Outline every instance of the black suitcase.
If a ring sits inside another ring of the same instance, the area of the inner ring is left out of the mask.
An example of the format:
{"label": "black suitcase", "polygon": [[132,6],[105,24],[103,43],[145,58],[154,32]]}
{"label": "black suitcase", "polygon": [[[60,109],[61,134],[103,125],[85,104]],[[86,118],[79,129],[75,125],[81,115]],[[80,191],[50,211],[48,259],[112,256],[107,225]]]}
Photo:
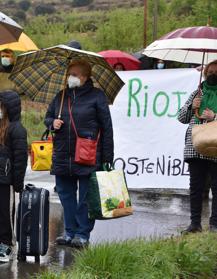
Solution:
{"label": "black suitcase", "polygon": [[48,249],[49,235],[49,191],[45,189],[41,188],[37,188],[31,184],[27,184],[24,190],[20,196],[20,201],[18,206],[17,217],[17,227],[18,255],[18,260],[25,261],[27,256],[35,256],[35,261],[40,262],[40,254],[41,256],[45,255]]}

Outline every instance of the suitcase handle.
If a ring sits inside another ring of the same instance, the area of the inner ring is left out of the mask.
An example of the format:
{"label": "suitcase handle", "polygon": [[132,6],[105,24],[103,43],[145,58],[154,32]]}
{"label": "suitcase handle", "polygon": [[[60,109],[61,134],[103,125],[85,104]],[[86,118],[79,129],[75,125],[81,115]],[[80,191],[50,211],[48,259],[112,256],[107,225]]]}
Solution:
{"label": "suitcase handle", "polygon": [[25,185],[25,187],[26,190],[32,190],[36,187],[35,186],[34,184],[29,184],[31,183]]}

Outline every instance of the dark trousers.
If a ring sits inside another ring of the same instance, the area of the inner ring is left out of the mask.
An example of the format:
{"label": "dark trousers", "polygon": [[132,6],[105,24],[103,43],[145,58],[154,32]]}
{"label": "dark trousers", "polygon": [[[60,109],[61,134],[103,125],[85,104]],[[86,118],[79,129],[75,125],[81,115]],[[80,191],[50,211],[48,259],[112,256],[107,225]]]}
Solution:
{"label": "dark trousers", "polygon": [[203,198],[203,192],[205,188],[206,180],[208,175],[210,175],[211,181],[211,187],[213,199],[212,200],[212,211],[210,219],[210,224],[217,226],[217,163],[207,160],[198,159],[194,159],[189,162],[190,180],[190,200],[191,218],[191,222],[196,225],[201,224],[201,218]]}
{"label": "dark trousers", "polygon": [[0,183],[0,243],[3,243],[10,246],[12,245],[13,235],[14,216],[15,212],[14,193],[12,189],[13,188],[8,185],[1,185]]}
{"label": "dark trousers", "polygon": [[63,206],[64,216],[65,235],[69,236],[72,238],[76,236],[84,239],[88,240],[90,236],[90,233],[93,229],[95,221],[88,218],[87,195],[89,184],[89,177],[87,176],[74,177],[66,176],[56,176],[56,187],[62,206]]}

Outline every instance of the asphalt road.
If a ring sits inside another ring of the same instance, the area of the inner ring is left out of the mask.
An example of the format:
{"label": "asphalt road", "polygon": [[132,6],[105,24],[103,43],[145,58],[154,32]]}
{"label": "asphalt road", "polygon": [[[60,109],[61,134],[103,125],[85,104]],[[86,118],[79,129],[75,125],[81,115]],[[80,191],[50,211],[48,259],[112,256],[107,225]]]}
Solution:
{"label": "asphalt road", "polygon": [[[134,215],[114,220],[104,221],[97,221],[90,240],[92,246],[102,242],[121,241],[128,239],[142,238],[147,239],[152,238],[167,237],[179,234],[181,229],[185,227],[189,222],[189,207],[188,198],[181,196],[180,197],[174,196],[167,197],[152,195],[145,197],[140,193],[132,192],[132,198],[134,206]],[[30,183],[34,184],[38,187],[44,187],[50,190],[51,198],[50,208],[49,249],[47,255],[41,258],[41,264],[34,263],[34,258],[28,257],[26,263],[18,263],[15,254],[14,260],[9,263],[4,264],[0,264],[0,279],[29,279],[33,274],[50,269],[61,269],[69,266],[73,264],[73,250],[69,247],[64,248],[56,246],[55,241],[56,237],[60,235],[63,231],[63,220],[62,209],[57,194],[52,190],[55,184],[54,177],[50,176],[48,172],[33,172],[28,168],[26,179],[26,183]],[[205,223],[208,223],[209,208],[209,204],[206,204],[204,210]]]}

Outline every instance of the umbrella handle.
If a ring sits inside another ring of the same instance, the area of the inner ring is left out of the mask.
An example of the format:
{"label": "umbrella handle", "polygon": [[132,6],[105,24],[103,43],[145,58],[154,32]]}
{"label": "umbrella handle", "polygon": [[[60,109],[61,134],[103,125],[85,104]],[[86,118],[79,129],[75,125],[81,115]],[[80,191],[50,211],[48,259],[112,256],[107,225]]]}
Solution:
{"label": "umbrella handle", "polygon": [[197,118],[202,120],[201,116],[199,114],[199,109],[196,109],[195,111],[195,115]]}
{"label": "umbrella handle", "polygon": [[62,93],[60,107],[58,115],[58,119],[61,119],[62,110],[63,106],[63,104],[65,93],[65,88],[64,88]]}
{"label": "umbrella handle", "polygon": [[[200,97],[202,97],[202,92],[201,88],[202,78],[204,63],[205,57],[205,53],[206,53],[204,50],[202,59],[202,63],[201,67],[202,66],[200,74],[199,86],[198,87],[198,92],[197,96]],[[195,115],[198,119],[202,120],[202,119],[199,113],[199,108],[195,110]]]}
{"label": "umbrella handle", "polygon": [[[198,108],[196,109],[195,110],[195,115],[198,119],[203,120],[203,117],[202,119],[199,113],[199,108]],[[200,85],[199,84],[197,97],[201,98],[202,97],[202,93]]]}
{"label": "umbrella handle", "polygon": [[61,119],[62,113],[63,105],[65,94],[66,87],[67,81],[67,75],[66,75],[64,83],[64,86],[62,94],[61,99],[60,107],[58,115],[58,119]]}

